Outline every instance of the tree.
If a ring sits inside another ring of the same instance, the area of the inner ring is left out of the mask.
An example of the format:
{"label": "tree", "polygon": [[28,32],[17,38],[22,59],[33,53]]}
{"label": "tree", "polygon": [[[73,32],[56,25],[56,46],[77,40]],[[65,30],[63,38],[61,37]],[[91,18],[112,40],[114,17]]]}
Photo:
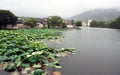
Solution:
{"label": "tree", "polygon": [[107,22],[103,21],[99,21],[98,23],[98,27],[100,27],[104,28],[108,27]]}
{"label": "tree", "polygon": [[24,25],[27,25],[31,27],[31,28],[35,28],[33,27],[37,26],[37,20],[34,18],[26,18],[24,22]]}
{"label": "tree", "polygon": [[71,20],[71,24],[74,25],[75,21],[73,20]]}
{"label": "tree", "polygon": [[53,16],[49,18],[48,17],[47,24],[48,24],[48,28],[52,27],[53,28],[64,28],[65,26],[65,24],[62,18],[58,16]]}
{"label": "tree", "polygon": [[110,27],[113,28],[120,28],[120,15],[119,17],[110,23]]}
{"label": "tree", "polygon": [[98,27],[98,22],[94,20],[90,23],[90,27]]}
{"label": "tree", "polygon": [[94,20],[90,23],[90,27],[99,27],[104,28],[109,27],[108,23],[104,21],[96,21]]}
{"label": "tree", "polygon": [[78,26],[82,26],[82,22],[78,20],[78,21],[75,22],[75,25]]}
{"label": "tree", "polygon": [[10,25],[8,24],[12,25],[12,26],[16,24],[17,18],[13,13],[8,10],[0,10],[0,29],[6,29],[7,25]]}

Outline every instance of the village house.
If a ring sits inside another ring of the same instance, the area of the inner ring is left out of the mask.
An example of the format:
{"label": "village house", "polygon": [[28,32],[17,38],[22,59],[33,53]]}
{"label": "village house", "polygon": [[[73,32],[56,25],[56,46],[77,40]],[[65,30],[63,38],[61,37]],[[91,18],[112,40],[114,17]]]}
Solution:
{"label": "village house", "polygon": [[46,28],[47,26],[47,19],[49,18],[36,18],[38,26],[37,24],[36,28]]}
{"label": "village house", "polygon": [[[16,25],[12,27],[12,25],[8,25],[8,28],[11,29],[15,29],[26,28],[30,28],[30,26],[26,25],[24,25],[24,19],[22,18],[18,18],[17,23]],[[41,28],[46,27],[47,23],[47,18],[35,18],[37,21],[37,26],[34,28]]]}
{"label": "village house", "polygon": [[74,20],[64,20],[65,23],[67,28],[74,28],[75,27]]}
{"label": "village house", "polygon": [[23,24],[24,21],[22,20],[24,19],[18,18],[16,25],[12,26],[13,25],[7,25],[6,29],[14,29],[25,28],[25,26]]}
{"label": "village house", "polygon": [[86,21],[82,21],[82,26],[85,27],[90,27],[90,22],[91,24],[92,20],[88,20]]}
{"label": "village house", "polygon": [[[17,24],[13,26],[11,25],[7,25],[7,27],[5,28],[10,29],[17,29],[26,28],[30,28],[30,26],[26,25],[24,25],[24,19],[26,18],[23,18],[19,17],[17,21]],[[51,16],[50,16],[47,18],[35,18],[37,21],[37,26],[34,28],[47,28],[48,27],[47,23],[48,18],[49,18],[53,17]],[[67,28],[75,28],[74,20],[63,20]]]}

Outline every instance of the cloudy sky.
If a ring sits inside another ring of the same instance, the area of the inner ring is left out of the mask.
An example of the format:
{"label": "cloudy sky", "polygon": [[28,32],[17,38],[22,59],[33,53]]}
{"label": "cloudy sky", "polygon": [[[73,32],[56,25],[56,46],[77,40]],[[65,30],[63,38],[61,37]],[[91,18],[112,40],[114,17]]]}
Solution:
{"label": "cloudy sky", "polygon": [[6,9],[12,11],[15,15],[19,16],[34,17],[46,17],[56,15],[64,17],[62,18],[67,18],[72,16],[83,12],[88,10],[100,8],[120,8],[120,0],[0,0],[0,9]]}

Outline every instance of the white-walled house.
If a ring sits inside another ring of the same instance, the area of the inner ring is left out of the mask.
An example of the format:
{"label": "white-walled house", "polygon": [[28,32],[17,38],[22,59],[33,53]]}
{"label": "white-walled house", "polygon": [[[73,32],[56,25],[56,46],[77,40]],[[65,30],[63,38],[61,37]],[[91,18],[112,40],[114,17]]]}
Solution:
{"label": "white-walled house", "polygon": [[70,25],[67,25],[67,28],[74,28],[76,26],[72,25],[68,24]]}
{"label": "white-walled house", "polygon": [[90,22],[91,24],[92,20],[88,20],[86,21],[82,21],[82,26],[85,27],[90,27]]}
{"label": "white-walled house", "polygon": [[88,26],[90,27],[90,22],[91,24],[92,20],[88,20],[87,25]]}

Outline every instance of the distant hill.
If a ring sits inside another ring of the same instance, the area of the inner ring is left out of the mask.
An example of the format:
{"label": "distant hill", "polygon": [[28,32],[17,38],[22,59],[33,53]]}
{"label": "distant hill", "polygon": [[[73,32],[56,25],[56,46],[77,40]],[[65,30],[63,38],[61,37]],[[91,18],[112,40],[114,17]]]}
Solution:
{"label": "distant hill", "polygon": [[119,15],[120,17],[120,9],[114,8],[110,9],[96,9],[87,11],[82,13],[69,18],[67,19],[72,20],[80,20],[84,21],[92,19],[92,20],[103,21],[109,21],[114,19],[118,17]]}

